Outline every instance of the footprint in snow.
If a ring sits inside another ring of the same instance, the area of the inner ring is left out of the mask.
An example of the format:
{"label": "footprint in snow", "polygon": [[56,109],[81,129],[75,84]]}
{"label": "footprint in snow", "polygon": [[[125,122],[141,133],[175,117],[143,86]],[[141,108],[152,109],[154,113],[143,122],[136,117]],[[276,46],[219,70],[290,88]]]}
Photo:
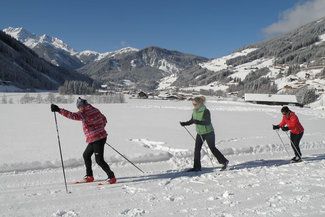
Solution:
{"label": "footprint in snow", "polygon": [[41,193],[26,193],[24,194],[26,197],[30,197],[41,196]]}
{"label": "footprint in snow", "polygon": [[63,211],[59,210],[51,216],[56,217],[78,217],[78,214],[72,210],[73,211]]}
{"label": "footprint in snow", "polygon": [[121,189],[125,190],[125,193],[129,194],[133,194],[141,192],[145,192],[148,190],[141,188],[131,187],[126,185]]}
{"label": "footprint in snow", "polygon": [[184,196],[180,195],[182,196],[176,196],[168,195],[170,196],[165,196],[164,199],[168,201],[175,202],[181,201],[184,200]]}
{"label": "footprint in snow", "polygon": [[147,213],[147,211],[142,209],[136,208],[132,209],[127,209],[121,212],[120,214],[124,216],[135,217],[142,216]]}

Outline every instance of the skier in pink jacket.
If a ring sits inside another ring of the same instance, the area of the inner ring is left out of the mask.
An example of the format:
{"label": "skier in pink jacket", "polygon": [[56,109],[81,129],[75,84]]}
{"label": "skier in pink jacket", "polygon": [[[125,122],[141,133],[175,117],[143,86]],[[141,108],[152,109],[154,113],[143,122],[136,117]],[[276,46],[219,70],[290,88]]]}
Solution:
{"label": "skier in pink jacket", "polygon": [[76,104],[79,111],[75,113],[69,111],[62,108],[60,108],[56,105],[52,104],[51,109],[52,112],[57,112],[62,115],[70,119],[75,120],[82,121],[83,129],[88,145],[83,153],[83,157],[85,162],[86,170],[86,174],[84,178],[80,181],[75,183],[94,182],[91,157],[95,152],[95,158],[96,162],[106,173],[109,177],[104,181],[111,184],[115,183],[116,179],[114,173],[110,169],[109,165],[105,162],[104,157],[104,148],[107,138],[108,133],[104,130],[107,122],[106,117],[96,108],[89,104],[86,100],[79,97]]}

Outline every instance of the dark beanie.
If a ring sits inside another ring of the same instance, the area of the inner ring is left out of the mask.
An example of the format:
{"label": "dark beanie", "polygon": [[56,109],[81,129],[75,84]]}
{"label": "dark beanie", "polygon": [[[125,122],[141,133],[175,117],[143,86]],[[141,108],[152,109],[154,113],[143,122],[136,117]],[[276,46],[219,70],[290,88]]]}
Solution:
{"label": "dark beanie", "polygon": [[88,106],[88,104],[87,100],[83,99],[79,97],[77,100],[76,105],[78,109],[82,107],[85,107],[87,104]]}
{"label": "dark beanie", "polygon": [[285,112],[286,113],[290,111],[290,110],[287,106],[283,106],[285,107],[282,107],[281,112]]}

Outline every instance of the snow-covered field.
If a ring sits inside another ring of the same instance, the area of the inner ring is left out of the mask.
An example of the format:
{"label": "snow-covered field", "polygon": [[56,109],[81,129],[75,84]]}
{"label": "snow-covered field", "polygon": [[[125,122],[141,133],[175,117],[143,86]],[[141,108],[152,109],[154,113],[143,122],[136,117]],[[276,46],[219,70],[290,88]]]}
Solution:
{"label": "snow-covered field", "polygon": [[[194,141],[179,124],[179,120],[188,120],[191,115],[192,103],[187,101],[129,100],[124,104],[95,105],[105,114],[108,120],[107,130],[109,134],[108,142],[147,173],[142,174],[107,146],[104,156],[117,176],[117,184],[100,186],[94,183],[76,185],[71,184],[85,175],[82,157],[82,153],[86,145],[80,122],[69,120],[58,114],[58,121],[68,184],[71,195],[65,192],[53,114],[49,110],[49,105],[28,105],[10,104],[0,105],[0,204],[1,216],[70,216],[221,216],[228,217],[251,216],[325,216],[325,112],[318,109],[292,108],[298,115],[306,131],[301,144],[304,162],[289,165],[289,161],[294,155],[288,144],[287,134],[279,132],[290,155],[287,154],[276,133],[271,129],[271,125],[281,121],[280,107],[247,104],[240,102],[219,102],[209,98],[207,105],[211,112],[216,135],[217,146],[230,161],[230,171],[219,172],[220,166],[214,158],[212,163],[202,149],[202,171],[198,173],[187,173],[183,171],[193,165],[193,157]],[[102,180],[106,178],[102,170],[94,164],[94,172],[96,180]],[[75,112],[75,105],[60,105]],[[194,126],[188,128],[194,135]]]}

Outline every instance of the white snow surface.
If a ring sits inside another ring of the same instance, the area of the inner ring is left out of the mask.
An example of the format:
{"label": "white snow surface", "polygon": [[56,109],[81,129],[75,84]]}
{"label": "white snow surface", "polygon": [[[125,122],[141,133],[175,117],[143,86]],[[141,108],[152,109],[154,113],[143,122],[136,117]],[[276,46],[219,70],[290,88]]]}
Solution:
{"label": "white snow surface", "polygon": [[[260,69],[266,67],[270,67],[268,68],[272,71],[270,72],[274,71],[273,63],[273,59],[267,59],[261,58],[263,59],[258,59],[251,62],[245,63],[246,64],[239,65],[234,68],[235,73],[229,76],[230,77],[235,78],[239,78],[242,80],[244,80],[249,73],[257,69]],[[268,75],[271,76],[273,75]]]}
{"label": "white snow surface", "polygon": [[159,81],[159,84],[157,90],[160,90],[173,89],[173,88],[172,84],[176,81],[178,77],[177,73],[173,74],[172,74],[163,78]]}
{"label": "white snow surface", "polygon": [[313,102],[314,103],[309,104],[310,107],[314,109],[319,109],[324,111],[325,109],[325,94],[322,94],[317,101]]}
{"label": "white snow surface", "polygon": [[[117,178],[117,184],[99,186],[95,183],[76,185],[72,183],[86,175],[81,154],[86,146],[80,122],[67,119],[61,115],[57,115],[61,143],[66,170],[69,194],[65,191],[53,113],[49,109],[49,105],[0,104],[0,129],[1,135],[0,150],[0,204],[1,216],[81,216],[191,216],[246,217],[265,216],[307,216],[320,217],[325,215],[325,124],[325,112],[317,109],[290,107],[298,116],[305,129],[301,144],[304,162],[294,164],[288,162],[293,156],[287,135],[281,131],[279,133],[286,146],[281,143],[271,124],[278,124],[281,120],[280,107],[249,104],[241,102],[219,101],[208,97],[206,106],[210,109],[215,130],[217,147],[229,160],[229,171],[219,172],[220,166],[214,157],[211,162],[205,151],[206,144],[202,150],[202,171],[197,173],[185,173],[185,169],[192,167],[193,159],[194,141],[178,122],[190,119],[192,110],[191,102],[129,99],[125,104],[96,105],[108,119],[108,142],[143,170],[144,175],[107,146],[105,150],[105,159],[109,163]],[[96,181],[106,179],[104,172],[94,163],[93,167]],[[58,105],[76,112],[75,105]],[[189,131],[195,136],[194,126],[188,126]]]}
{"label": "white snow surface", "polygon": [[323,34],[318,37],[322,40],[320,41],[325,41],[325,34]]}
{"label": "white snow surface", "polygon": [[217,91],[220,90],[225,91],[227,90],[229,86],[227,85],[225,85],[217,81],[215,82],[213,82],[207,85],[197,86],[182,88],[180,89],[183,90],[188,91],[192,91],[209,90]]}
{"label": "white snow surface", "polygon": [[205,68],[209,70],[217,72],[218,71],[225,69],[227,69],[228,65],[226,63],[227,60],[235,58],[241,56],[245,56],[251,52],[255,51],[258,48],[250,48],[242,51],[233,53],[229,55],[221,57],[222,58],[217,58],[207,62],[199,64],[202,68]]}
{"label": "white snow surface", "polygon": [[321,40],[315,43],[317,45],[322,44],[325,40],[325,34],[321,34],[323,35],[319,35],[319,38]]}
{"label": "white snow surface", "polygon": [[182,69],[176,66],[176,65],[169,62],[166,59],[162,59],[158,61],[158,65],[160,67],[158,67],[159,69],[168,73],[177,73],[182,70]]}

